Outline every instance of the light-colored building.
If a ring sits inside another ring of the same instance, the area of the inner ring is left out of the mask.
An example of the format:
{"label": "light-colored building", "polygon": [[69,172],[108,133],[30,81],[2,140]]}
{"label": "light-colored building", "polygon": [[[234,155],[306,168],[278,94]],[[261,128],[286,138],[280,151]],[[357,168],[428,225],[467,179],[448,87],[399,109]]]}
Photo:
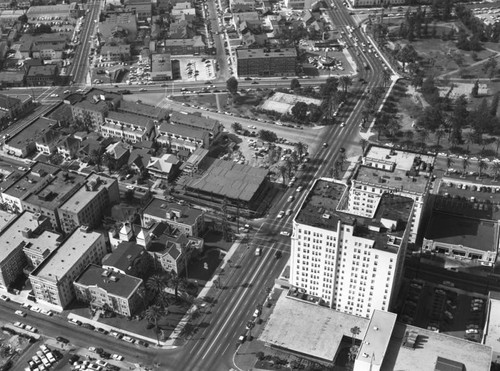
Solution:
{"label": "light-colored building", "polygon": [[159,178],[169,180],[173,179],[179,172],[180,162],[176,156],[172,154],[164,154],[160,157],[151,156],[149,163],[146,168],[148,172],[151,176],[155,178]]}
{"label": "light-colored building", "polygon": [[39,117],[33,121],[20,132],[9,139],[4,147],[7,152],[18,157],[25,157],[37,150],[37,143],[43,144],[43,138],[47,138],[47,133],[52,130],[56,130],[59,125],[58,121],[44,117]]}
{"label": "light-colored building", "polygon": [[185,114],[174,110],[170,116],[169,121],[174,124],[182,125],[190,128],[202,130],[208,132],[211,141],[217,138],[219,134],[223,131],[223,125],[217,120],[207,117],[202,116],[197,114]]}
{"label": "light-colored building", "polygon": [[427,199],[432,180],[432,172],[435,160],[435,156],[386,147],[372,145],[367,149],[360,165],[355,169],[350,190],[348,209],[352,212],[367,217],[373,213],[380,198],[387,193],[412,198],[415,203],[414,211],[411,222],[410,242],[415,242],[419,230],[422,212]]}
{"label": "light-colored building", "polygon": [[163,146],[170,148],[174,153],[182,150],[186,150],[192,153],[199,148],[209,148],[210,144],[210,136],[209,132],[197,128],[189,127],[177,124],[172,125],[172,124],[163,122],[159,127],[158,132],[157,142]]}
{"label": "light-colored building", "polygon": [[153,119],[136,114],[113,111],[109,111],[108,114],[100,128],[101,132],[104,137],[111,137],[123,139],[124,141],[131,142],[139,142],[151,139],[155,136],[155,123]]}
{"label": "light-colored building", "polygon": [[45,24],[52,25],[58,22],[68,22],[72,24],[76,23],[76,18],[78,18],[80,11],[76,2],[69,4],[46,5],[34,6],[30,6],[26,13],[28,19],[28,23],[33,24]]}
{"label": "light-colored building", "polygon": [[258,49],[244,49],[240,48],[236,50],[238,76],[262,76],[266,77],[273,76],[293,76],[297,74],[297,52],[295,48],[267,49],[268,48]]}
{"label": "light-colored building", "polygon": [[286,8],[299,10],[310,9],[312,8],[312,4],[316,1],[310,0],[286,0],[285,2],[285,6]]}
{"label": "light-colored building", "polygon": [[142,300],[138,293],[139,288],[143,286],[143,280],[139,278],[100,267],[94,264],[90,264],[80,275],[74,282],[74,288],[77,299],[82,302],[89,303],[91,307],[96,309],[106,308],[118,314],[128,317],[134,315],[141,305]]}
{"label": "light-colored building", "polygon": [[130,44],[122,44],[114,45],[106,44],[101,47],[101,55],[105,61],[128,61],[130,58]]}
{"label": "light-colored building", "polygon": [[80,226],[86,226],[93,227],[100,225],[104,213],[110,206],[119,202],[119,194],[118,181],[113,178],[109,178],[102,175],[92,174],[87,177],[84,185],[77,191],[59,207],[58,212],[61,228],[64,233],[69,233]]}
{"label": "light-colored building", "polygon": [[353,7],[380,7],[386,5],[384,4],[388,4],[391,6],[396,6],[407,5],[409,1],[405,0],[352,0],[352,3]]}
{"label": "light-colored building", "polygon": [[81,100],[71,105],[71,108],[73,120],[79,121],[92,128],[99,128],[104,123],[104,119],[110,110],[114,110],[118,108],[122,99],[121,94],[95,89],[91,89]]}
{"label": "light-colored building", "polygon": [[327,179],[319,179],[314,184],[303,203],[293,222],[293,233],[291,243],[290,280],[293,292],[298,296],[306,296],[340,311],[364,317],[370,317],[375,309],[387,311],[392,307],[400,282],[408,238],[410,230],[409,225],[414,202],[411,198],[386,193],[379,198],[372,209],[372,214],[364,216],[350,212],[347,208],[349,192],[347,186]]}
{"label": "light-colored building", "polygon": [[204,213],[202,210],[167,202],[161,199],[153,198],[143,211],[143,219],[144,227],[149,227],[156,223],[162,222],[167,224],[188,236],[198,237],[202,235],[205,228]]}
{"label": "light-colored building", "polygon": [[160,53],[155,53],[151,55],[151,79],[154,81],[171,80],[173,77],[172,66],[171,61],[170,54]]}
{"label": "light-colored building", "polygon": [[106,17],[104,21],[99,23],[99,30],[104,40],[108,40],[114,37],[120,37],[124,36],[128,42],[132,42],[136,39],[138,30],[137,19],[137,15],[133,12],[107,12]]}
{"label": "light-colored building", "polygon": [[73,231],[70,235],[43,263],[33,270],[29,277],[37,302],[46,303],[59,310],[63,310],[75,297],[73,283],[78,276],[83,272],[88,265],[100,263],[101,259],[106,253],[106,245],[104,236],[100,233],[93,231],[86,227],[81,227]]}
{"label": "light-colored building", "polygon": [[[39,236],[43,234],[43,230],[51,227],[48,219],[37,214],[33,214],[28,212],[23,212],[16,218],[10,221],[0,232],[0,287],[6,289],[23,273],[23,269],[28,263],[24,250],[25,247],[30,243],[34,245],[43,246],[38,242],[45,239],[38,240]],[[47,249],[52,249],[48,245]],[[42,255],[46,254],[45,250]]]}

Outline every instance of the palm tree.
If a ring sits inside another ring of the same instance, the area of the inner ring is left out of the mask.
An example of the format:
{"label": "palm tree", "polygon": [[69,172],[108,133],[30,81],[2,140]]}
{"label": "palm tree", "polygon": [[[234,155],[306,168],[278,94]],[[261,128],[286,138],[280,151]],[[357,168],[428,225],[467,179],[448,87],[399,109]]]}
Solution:
{"label": "palm tree", "polygon": [[464,158],[462,162],[463,174],[464,178],[466,174],[466,171],[468,167],[470,164],[469,160],[466,158]]}
{"label": "palm tree", "polygon": [[356,336],[360,334],[361,331],[359,327],[357,326],[355,326],[351,328],[350,331],[352,335],[352,345],[354,348],[356,337]]}
{"label": "palm tree", "polygon": [[445,133],[444,129],[441,127],[437,129],[435,133],[436,141],[437,139],[436,147],[439,147],[440,143],[440,140],[444,137]]}
{"label": "palm tree", "polygon": [[453,166],[454,162],[453,158],[449,157],[447,157],[447,168],[446,173],[448,173],[448,170]]}
{"label": "palm tree", "polygon": [[295,149],[297,152],[299,158],[301,158],[303,154],[307,151],[307,145],[302,142],[298,141],[300,142],[295,143]]}
{"label": "palm tree", "polygon": [[496,149],[496,156],[498,156],[498,152],[500,145],[500,137],[496,137],[495,139]]}
{"label": "palm tree", "polygon": [[108,167],[108,171],[111,176],[112,170],[115,170],[116,159],[115,158],[112,153],[111,153],[107,151],[102,156],[102,160],[104,164]]}
{"label": "palm tree", "polygon": [[352,79],[350,76],[344,75],[339,78],[339,82],[342,86],[345,93],[347,92],[347,88],[351,85],[352,85]]}
{"label": "palm tree", "polygon": [[283,180],[283,185],[285,185],[286,179],[287,169],[285,165],[286,164],[279,164],[277,168],[278,171],[281,176],[282,176]]}
{"label": "palm tree", "polygon": [[170,276],[168,280],[168,285],[173,288],[174,288],[174,293],[176,298],[178,298],[178,291],[180,290],[184,290],[186,286],[186,282],[185,278],[181,277],[173,270],[172,270],[170,274]]}
{"label": "palm tree", "polygon": [[485,159],[480,159],[477,164],[479,172],[479,178],[481,178],[483,172],[487,170],[489,166],[488,165],[484,160]]}
{"label": "palm tree", "polygon": [[164,310],[161,306],[157,305],[153,305],[148,308],[147,309],[145,313],[145,317],[149,322],[154,324],[155,328],[155,332],[157,337],[157,343],[159,346],[159,335],[158,320],[162,318],[165,314]]}
{"label": "palm tree", "polygon": [[368,142],[367,140],[363,139],[361,139],[360,142],[361,148],[362,146],[362,150],[363,156],[366,148],[367,148]]}
{"label": "palm tree", "polygon": [[161,292],[165,291],[164,290],[167,286],[167,280],[165,275],[159,274],[153,274],[146,282],[146,286],[148,290],[149,290],[156,296]]}
{"label": "palm tree", "polygon": [[494,179],[496,182],[499,172],[500,174],[500,162],[494,162],[492,165],[492,170],[494,174]]}
{"label": "palm tree", "polygon": [[147,291],[145,287],[146,286],[141,285],[136,291],[138,296],[142,299],[143,303],[143,308],[146,308],[147,305],[146,300],[147,295]]}

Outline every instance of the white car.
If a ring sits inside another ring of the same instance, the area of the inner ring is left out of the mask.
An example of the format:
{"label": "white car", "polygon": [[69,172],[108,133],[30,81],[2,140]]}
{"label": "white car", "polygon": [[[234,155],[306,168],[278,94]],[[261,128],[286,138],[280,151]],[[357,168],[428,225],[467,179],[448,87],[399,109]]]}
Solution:
{"label": "white car", "polygon": [[13,324],[16,327],[23,329],[24,329],[25,326],[26,325],[21,322],[17,321]]}
{"label": "white car", "polygon": [[22,317],[26,317],[26,313],[20,310],[16,310],[15,313],[17,315]]}
{"label": "white car", "polygon": [[120,355],[116,354],[112,354],[111,358],[115,360],[120,361],[124,359],[124,357]]}
{"label": "white car", "polygon": [[277,218],[283,218],[284,214],[284,211],[280,211],[278,215],[277,214]]}
{"label": "white car", "polygon": [[302,186],[299,186],[296,191],[297,192],[301,192],[303,188]]}
{"label": "white car", "polygon": [[280,234],[284,236],[288,236],[286,237],[290,236],[290,232],[286,231],[281,231]]}
{"label": "white car", "polygon": [[39,313],[41,312],[41,309],[35,306],[33,306],[29,309],[34,312]]}
{"label": "white car", "polygon": [[60,95],[53,93],[55,94],[50,94],[50,97],[54,98],[59,96]]}

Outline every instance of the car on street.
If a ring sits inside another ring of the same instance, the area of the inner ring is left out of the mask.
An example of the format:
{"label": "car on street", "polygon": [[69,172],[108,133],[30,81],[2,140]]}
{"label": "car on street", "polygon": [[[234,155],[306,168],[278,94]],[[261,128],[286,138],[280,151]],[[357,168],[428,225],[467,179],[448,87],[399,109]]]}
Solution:
{"label": "car on street", "polygon": [[12,324],[16,327],[23,329],[24,329],[25,326],[26,325],[21,322],[17,321]]}
{"label": "car on street", "polygon": [[301,192],[303,188],[302,186],[299,186],[296,191],[297,192]]}
{"label": "car on street", "polygon": [[17,315],[22,317],[26,317],[26,313],[20,310],[16,310],[15,313]]}
{"label": "car on street", "polygon": [[280,259],[282,255],[282,252],[278,250],[278,251],[275,252],[275,257],[276,259]]}
{"label": "car on street", "polygon": [[329,146],[328,145],[325,141],[323,144],[324,149],[325,148]]}
{"label": "car on street", "polygon": [[345,126],[345,122],[342,122],[340,125],[340,127],[344,127]]}
{"label": "car on street", "polygon": [[73,318],[72,318],[68,320],[69,323],[77,326],[81,326],[82,324],[82,322]]}
{"label": "car on street", "polygon": [[257,248],[256,248],[255,252],[255,256],[260,256],[262,251],[260,247],[259,247]]}
{"label": "car on street", "polygon": [[50,97],[54,98],[60,96],[58,94],[52,93],[54,94],[50,94]]}
{"label": "car on street", "polygon": [[284,211],[283,210],[279,212],[277,216],[277,218],[283,218],[284,214]]}
{"label": "car on street", "polygon": [[121,355],[115,354],[112,354],[111,357],[113,360],[121,361],[125,358]]}
{"label": "car on street", "polygon": [[294,196],[292,195],[288,197],[288,202],[290,202],[294,201]]}
{"label": "car on street", "polygon": [[280,234],[284,236],[290,236],[290,232],[286,231],[281,231]]}
{"label": "car on street", "polygon": [[59,336],[56,339],[57,341],[62,343],[67,344],[69,343],[69,340],[63,337]]}

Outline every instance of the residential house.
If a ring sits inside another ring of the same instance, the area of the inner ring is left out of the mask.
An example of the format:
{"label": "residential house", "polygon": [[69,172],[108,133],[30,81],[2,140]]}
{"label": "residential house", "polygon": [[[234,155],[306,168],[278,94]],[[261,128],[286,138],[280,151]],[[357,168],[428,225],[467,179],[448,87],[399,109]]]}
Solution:
{"label": "residential house", "polygon": [[151,155],[150,150],[146,149],[133,149],[130,153],[127,164],[134,172],[141,173],[147,167],[150,162]]}
{"label": "residential house", "polygon": [[56,145],[57,151],[60,154],[66,159],[74,159],[79,151],[81,141],[77,139],[72,135],[63,135],[59,140]]}
{"label": "residential house", "polygon": [[24,94],[14,95],[8,95],[0,94],[0,111],[5,112],[6,116],[9,120],[24,116],[30,112],[34,109],[34,107],[31,95]]}
{"label": "residential house", "polygon": [[167,180],[171,180],[179,173],[180,162],[175,155],[171,154],[165,154],[160,157],[151,157],[149,163],[146,168],[151,176],[155,178],[159,178]]}
{"label": "residential house", "polygon": [[61,136],[61,132],[59,126],[55,124],[50,127],[44,131],[39,134],[35,139],[36,148],[37,152],[42,153],[46,155],[50,155],[57,151],[57,147],[59,140]]}
{"label": "residential house", "polygon": [[112,252],[103,258],[102,265],[103,268],[115,272],[141,278],[149,276],[150,271],[152,267],[152,261],[144,246],[139,244],[134,241],[123,241],[125,242],[120,242]]}
{"label": "residential house", "polygon": [[106,152],[110,157],[112,159],[110,164],[107,166],[115,170],[119,169],[127,163],[130,153],[128,145],[127,145],[122,142],[111,143],[106,149]]}
{"label": "residential house", "polygon": [[66,41],[53,41],[49,42],[41,41],[43,42],[38,41],[34,41],[31,48],[32,58],[39,58],[43,60],[62,60],[63,54],[66,49]]}

